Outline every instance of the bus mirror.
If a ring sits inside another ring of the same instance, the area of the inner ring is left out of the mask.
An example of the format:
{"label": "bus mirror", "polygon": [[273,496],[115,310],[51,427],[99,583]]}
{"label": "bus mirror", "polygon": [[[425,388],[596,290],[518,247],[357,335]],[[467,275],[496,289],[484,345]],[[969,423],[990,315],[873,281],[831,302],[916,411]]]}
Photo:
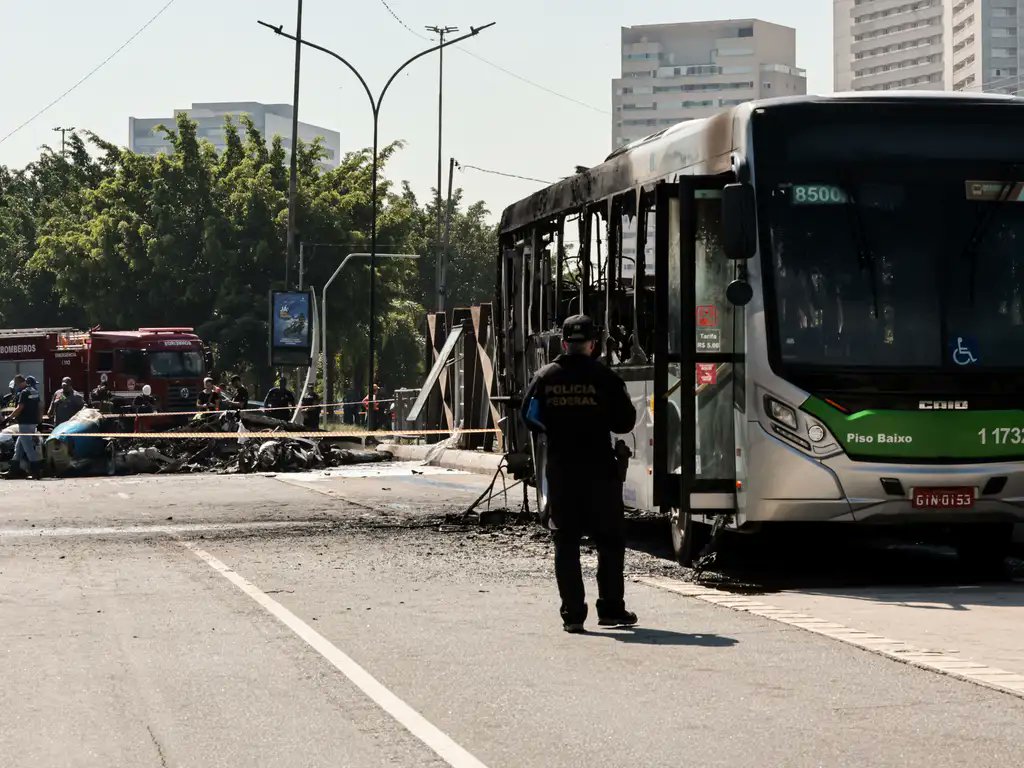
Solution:
{"label": "bus mirror", "polygon": [[757,250],[756,227],[756,219],[754,193],[752,186],[744,183],[727,184],[723,189],[723,247],[728,259],[745,260],[751,258]]}
{"label": "bus mirror", "polygon": [[742,307],[747,305],[753,299],[753,289],[749,282],[743,279],[738,279],[733,281],[727,286],[726,293],[726,298],[732,305]]}

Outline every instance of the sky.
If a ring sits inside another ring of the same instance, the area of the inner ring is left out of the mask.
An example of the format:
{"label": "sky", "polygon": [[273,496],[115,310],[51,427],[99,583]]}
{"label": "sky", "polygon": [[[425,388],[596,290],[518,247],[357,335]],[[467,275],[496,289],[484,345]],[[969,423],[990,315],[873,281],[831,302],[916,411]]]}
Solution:
{"label": "sky", "polygon": [[[495,26],[445,52],[444,171],[451,156],[464,165],[551,181],[602,161],[611,149],[611,79],[620,74],[619,36],[621,26],[753,17],[797,28],[797,65],[807,69],[809,93],[832,92],[832,3],[827,0],[449,0],[371,0],[304,0],[303,38],[336,51],[358,69],[376,93],[402,61],[431,45],[423,26]],[[162,14],[103,66],[42,115],[0,143],[0,163],[19,168],[38,156],[41,145],[60,145],[55,125],[88,129],[118,144],[128,144],[128,117],[163,117],[194,102],[247,100],[274,103],[292,102],[294,44],[256,23],[261,19],[295,33],[296,0],[126,0],[25,2],[0,0],[1,139],[74,85],[117,50],[167,4]],[[408,181],[422,201],[436,184],[437,152],[437,54],[413,62],[396,80],[381,105],[380,144],[401,138],[406,146],[389,165],[388,178]],[[336,60],[315,50],[303,48],[299,119],[340,131],[343,153],[372,143],[372,120],[368,99],[355,77]],[[506,206],[543,186],[540,182],[514,179],[466,168],[456,171],[454,182],[468,201],[484,200],[495,218]],[[468,51],[516,74],[516,78],[474,57]]]}

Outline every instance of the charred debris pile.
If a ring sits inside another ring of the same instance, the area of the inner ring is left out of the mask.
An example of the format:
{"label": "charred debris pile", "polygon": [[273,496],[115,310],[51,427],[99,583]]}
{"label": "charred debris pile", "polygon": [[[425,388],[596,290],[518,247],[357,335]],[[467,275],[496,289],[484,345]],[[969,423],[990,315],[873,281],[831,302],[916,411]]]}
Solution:
{"label": "charred debris pile", "polygon": [[[56,476],[111,474],[174,473],[202,472],[224,474],[263,472],[299,472],[347,465],[391,460],[391,455],[363,445],[362,440],[326,431],[315,437],[299,437],[293,433],[310,433],[310,429],[255,412],[220,412],[198,415],[184,424],[163,429],[144,423],[137,429],[135,419],[100,414],[87,408],[43,438],[44,456],[48,474]],[[0,439],[0,464],[13,459],[13,439]]]}

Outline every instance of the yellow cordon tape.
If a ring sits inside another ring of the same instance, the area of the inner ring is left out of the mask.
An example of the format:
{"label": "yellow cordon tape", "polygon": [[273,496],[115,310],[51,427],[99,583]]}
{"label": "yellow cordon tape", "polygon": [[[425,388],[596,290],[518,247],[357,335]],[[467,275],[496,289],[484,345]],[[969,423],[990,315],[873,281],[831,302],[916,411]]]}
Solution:
{"label": "yellow cordon tape", "polygon": [[[185,416],[204,415],[212,413],[268,413],[274,411],[284,411],[293,412],[297,409],[302,410],[310,410],[316,408],[336,409],[340,406],[358,405],[365,409],[367,405],[362,401],[350,401],[346,402],[340,402],[324,405],[318,402],[312,405],[305,405],[252,408],[241,409],[225,408],[219,410],[158,412],[135,414],[130,412],[121,414],[113,413],[104,413],[103,416],[119,416],[123,418],[148,418],[168,416]],[[382,399],[374,401],[377,405],[394,402],[393,399]]]}
{"label": "yellow cordon tape", "polygon": [[[239,432],[153,432],[139,433],[129,432],[107,433],[78,433],[54,435],[49,433],[5,433],[15,437],[34,437],[62,439],[67,438],[97,438],[112,439],[116,438],[163,439],[279,439],[302,438],[339,439],[354,437],[396,437],[430,435],[452,435],[457,432],[450,430],[403,430],[397,431],[327,432],[257,432],[253,431]],[[474,429],[457,430],[458,434],[497,434],[501,431],[497,429],[478,428]]]}

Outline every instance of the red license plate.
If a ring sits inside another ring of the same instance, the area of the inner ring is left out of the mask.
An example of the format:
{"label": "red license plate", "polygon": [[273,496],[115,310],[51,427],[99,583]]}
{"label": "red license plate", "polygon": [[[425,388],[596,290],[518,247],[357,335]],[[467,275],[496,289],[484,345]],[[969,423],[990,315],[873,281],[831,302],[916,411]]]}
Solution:
{"label": "red license plate", "polygon": [[912,506],[916,509],[933,509],[966,508],[973,507],[975,499],[975,489],[971,487],[942,487],[940,488],[914,488],[912,492]]}

